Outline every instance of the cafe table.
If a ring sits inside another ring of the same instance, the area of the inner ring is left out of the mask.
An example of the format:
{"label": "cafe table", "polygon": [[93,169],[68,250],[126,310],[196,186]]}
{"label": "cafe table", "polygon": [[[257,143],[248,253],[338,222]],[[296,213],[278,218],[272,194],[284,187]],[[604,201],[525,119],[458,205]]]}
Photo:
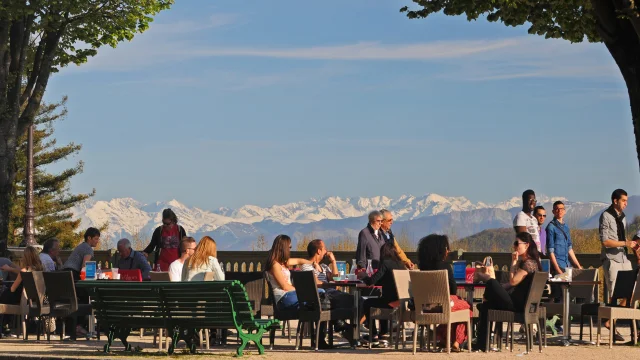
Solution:
{"label": "cafe table", "polygon": [[332,288],[341,287],[348,288],[350,293],[353,295],[354,316],[352,321],[354,325],[354,340],[358,340],[360,338],[359,323],[359,304],[360,296],[362,289],[368,289],[381,288],[378,286],[368,285],[359,280],[351,281],[345,280],[340,281],[331,281],[318,285],[319,288]]}
{"label": "cafe table", "polygon": [[563,330],[562,343],[564,346],[568,346],[572,343],[576,343],[580,342],[571,340],[570,331],[571,333],[570,312],[570,288],[573,286],[585,286],[598,285],[602,283],[599,281],[555,281],[551,279],[548,282],[548,284],[555,284],[560,286],[562,290],[563,306],[563,312],[562,316],[563,322]]}
{"label": "cafe table", "polygon": [[464,288],[466,292],[466,300],[472,308],[473,310],[473,305],[474,293],[475,289],[482,288],[483,290],[486,286],[487,285],[483,283],[479,283],[467,282],[464,280],[456,280],[456,284],[458,288]]}

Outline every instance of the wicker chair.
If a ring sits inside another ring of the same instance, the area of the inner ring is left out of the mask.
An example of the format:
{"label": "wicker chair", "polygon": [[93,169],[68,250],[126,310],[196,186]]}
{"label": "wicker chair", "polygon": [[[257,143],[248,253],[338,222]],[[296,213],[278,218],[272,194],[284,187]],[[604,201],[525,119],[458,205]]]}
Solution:
{"label": "wicker chair", "polygon": [[[415,326],[413,337],[413,355],[416,351],[418,331],[419,326],[447,324],[447,328],[446,343],[447,353],[450,353],[451,347],[450,345],[451,323],[467,322],[468,339],[471,339],[471,319],[470,312],[467,310],[452,312],[448,280],[448,274],[446,270],[439,270],[435,271],[410,271],[411,284],[420,284],[420,286],[412,286],[415,306],[414,320]],[[438,305],[440,311],[436,312],[425,312],[421,310],[430,305]],[[468,348],[471,352],[471,341],[468,341]]]}
{"label": "wicker chair", "polygon": [[[44,304],[45,294],[45,285],[42,271],[36,271],[32,272],[22,272],[21,276],[25,293],[27,297],[28,312],[28,316],[32,318],[36,317],[38,318],[37,335],[37,341],[39,341],[41,332],[44,328],[43,317],[49,314],[49,306]],[[28,340],[28,333],[24,332],[24,340]]]}
{"label": "wicker chair", "polygon": [[406,347],[405,322],[412,322],[413,311],[408,308],[408,303],[411,298],[410,290],[411,282],[411,278],[409,274],[409,270],[393,270],[395,284],[399,299],[399,311],[397,319],[398,321],[398,327],[395,345],[395,349],[398,350],[400,337],[402,337],[403,350]]}
{"label": "wicker chair", "polygon": [[[528,353],[533,346],[533,325],[544,326],[544,321],[540,319],[541,303],[542,295],[549,277],[549,272],[537,272],[528,276],[533,276],[523,314],[511,311],[499,310],[488,310],[487,325],[486,350],[490,349],[490,330],[493,322],[500,323],[508,323],[507,332],[510,328],[511,342],[510,351],[513,351],[513,324],[518,323],[523,324],[525,328],[526,338],[526,352]],[[538,331],[538,335],[539,351],[542,352],[542,344],[541,331]],[[501,345],[501,339],[497,340]]]}
{"label": "wicker chair", "polygon": [[[291,344],[291,331],[290,320],[299,320],[299,314],[298,310],[291,310],[283,311],[278,309],[275,302],[275,297],[273,293],[273,289],[268,279],[267,272],[264,272],[264,279],[267,289],[266,293],[267,297],[261,301],[261,315],[270,317],[272,316],[284,323],[282,330],[284,337],[285,326],[288,326],[288,340]],[[269,338],[270,340],[270,350],[272,350],[275,342],[275,337],[276,329],[274,328],[270,330]]]}
{"label": "wicker chair", "polygon": [[299,311],[298,336],[300,341],[296,340],[296,351],[302,346],[303,336],[304,332],[301,326],[305,323],[311,324],[311,331],[312,338],[315,337],[315,341],[311,343],[315,345],[315,350],[318,351],[320,328],[321,323],[326,322],[329,334],[329,346],[333,346],[333,327],[330,322],[336,320],[345,320],[353,318],[353,308],[343,308],[324,310],[321,309],[321,304],[317,288],[315,274],[311,271],[296,271],[291,273],[293,282],[300,306]]}
{"label": "wicker chair", "polygon": [[598,324],[596,346],[600,346],[602,319],[609,319],[611,323],[609,341],[609,348],[612,348],[615,328],[615,322],[619,319],[628,319],[632,320],[631,331],[634,346],[637,344],[637,337],[636,320],[640,320],[640,310],[638,306],[640,302],[640,273],[638,273],[630,302],[629,307],[621,307],[601,306],[598,310]]}

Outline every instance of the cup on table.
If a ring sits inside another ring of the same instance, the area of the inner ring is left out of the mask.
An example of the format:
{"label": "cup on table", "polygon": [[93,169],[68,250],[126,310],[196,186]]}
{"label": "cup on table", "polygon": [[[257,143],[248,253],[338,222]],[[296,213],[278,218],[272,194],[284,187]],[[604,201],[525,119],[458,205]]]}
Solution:
{"label": "cup on table", "polygon": [[357,280],[357,278],[355,274],[348,274],[347,276],[347,280],[349,281],[353,281]]}
{"label": "cup on table", "polygon": [[118,275],[118,270],[120,269],[116,268],[112,268],[111,270],[113,278],[114,277]]}
{"label": "cup on table", "polygon": [[340,280],[344,280],[345,279],[345,275],[344,271],[340,270],[342,271],[337,272],[339,273],[339,276]]}

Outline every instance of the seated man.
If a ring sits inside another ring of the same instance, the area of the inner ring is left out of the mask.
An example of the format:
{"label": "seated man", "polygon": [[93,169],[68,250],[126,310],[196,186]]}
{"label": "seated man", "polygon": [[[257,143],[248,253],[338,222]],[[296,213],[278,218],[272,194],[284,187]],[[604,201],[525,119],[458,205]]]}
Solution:
{"label": "seated man", "polygon": [[151,267],[148,262],[146,257],[139,252],[132,250],[130,240],[124,238],[119,240],[117,244],[117,249],[120,256],[117,264],[119,269],[125,270],[129,270],[140,269],[142,276],[142,280],[150,280],[150,275]]}
{"label": "seated man", "polygon": [[[310,242],[307,247],[308,259],[313,264],[305,264],[301,265],[301,271],[313,271],[318,285],[321,285],[331,279],[333,275],[338,273],[335,257],[332,252],[328,252],[322,240],[317,239]],[[326,289],[319,289],[321,296],[325,296],[329,299],[332,309],[343,308],[353,308],[353,296],[349,294],[332,288]],[[351,332],[347,332],[348,326],[341,320],[334,321],[334,330],[337,332],[342,332],[343,336],[351,342],[352,337]],[[330,259],[330,266],[320,263],[326,258]]]}
{"label": "seated man", "polygon": [[39,255],[41,261],[45,272],[50,272],[55,271],[62,266],[59,255],[60,248],[58,238],[52,237],[45,241],[41,252]]}

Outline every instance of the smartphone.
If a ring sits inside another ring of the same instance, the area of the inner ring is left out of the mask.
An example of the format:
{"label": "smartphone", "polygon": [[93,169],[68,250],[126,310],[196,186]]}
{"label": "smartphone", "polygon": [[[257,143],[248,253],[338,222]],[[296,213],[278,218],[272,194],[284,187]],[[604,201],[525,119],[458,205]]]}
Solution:
{"label": "smartphone", "polygon": [[487,258],[484,265],[485,266],[489,267],[492,266],[491,261],[492,263],[492,259],[491,258]]}

